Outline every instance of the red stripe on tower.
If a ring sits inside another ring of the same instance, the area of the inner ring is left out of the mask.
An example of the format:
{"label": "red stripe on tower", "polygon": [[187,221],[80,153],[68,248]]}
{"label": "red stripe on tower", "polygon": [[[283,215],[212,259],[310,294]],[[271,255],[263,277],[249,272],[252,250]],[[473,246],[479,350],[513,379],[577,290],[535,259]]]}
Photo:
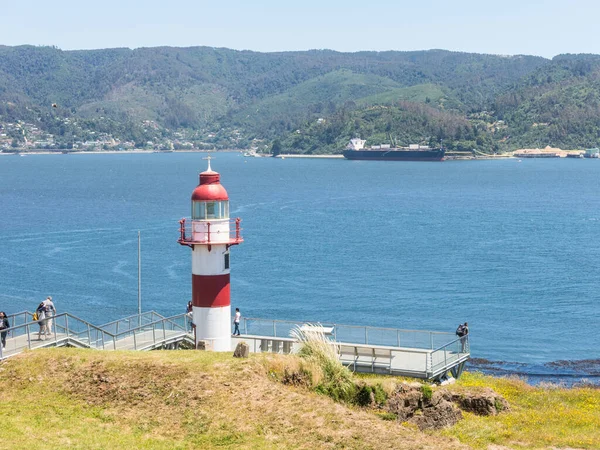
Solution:
{"label": "red stripe on tower", "polygon": [[192,298],[193,306],[198,307],[217,307],[230,306],[230,274],[226,274],[210,276],[192,275]]}

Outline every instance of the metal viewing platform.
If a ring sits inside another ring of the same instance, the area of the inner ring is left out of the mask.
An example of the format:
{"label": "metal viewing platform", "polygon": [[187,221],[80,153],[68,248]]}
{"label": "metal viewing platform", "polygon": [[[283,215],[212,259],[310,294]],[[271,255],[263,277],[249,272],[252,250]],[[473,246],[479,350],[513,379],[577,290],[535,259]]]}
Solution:
{"label": "metal viewing platform", "polygon": [[[324,334],[336,344],[340,361],[354,371],[402,376],[431,380],[440,380],[449,373],[456,378],[460,377],[466,362],[470,357],[470,352],[468,335],[459,339],[454,333],[361,326],[310,322],[321,327]],[[307,322],[242,318],[241,330],[244,335],[232,337],[234,348],[237,342],[245,341],[249,344],[251,352],[296,353],[302,345],[289,334],[295,327],[302,328]]]}
{"label": "metal viewing platform", "polygon": [[[468,336],[458,339],[453,333],[320,323],[323,332],[336,346],[341,362],[354,371],[404,376],[430,380],[440,380],[449,373],[458,378],[470,356]],[[165,317],[153,311],[131,316],[101,325],[95,325],[66,312],[53,317],[52,334],[41,340],[39,323],[34,321],[32,313],[25,311],[8,317],[11,325],[4,350],[0,347],[0,360],[16,355],[27,349],[64,346],[109,350],[143,350],[193,348],[195,342],[190,320],[187,314]],[[306,322],[243,318],[240,328],[243,334],[232,338],[232,352],[238,342],[244,341],[248,343],[251,352],[296,353],[302,345],[289,334],[293,329],[307,326]]]}

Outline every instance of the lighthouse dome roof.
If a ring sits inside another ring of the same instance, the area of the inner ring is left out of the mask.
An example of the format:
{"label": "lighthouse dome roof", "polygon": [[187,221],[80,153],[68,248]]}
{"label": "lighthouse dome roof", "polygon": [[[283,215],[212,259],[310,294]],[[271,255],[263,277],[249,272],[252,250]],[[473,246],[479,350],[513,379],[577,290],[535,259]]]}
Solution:
{"label": "lighthouse dome roof", "polygon": [[192,201],[223,201],[228,200],[228,195],[226,190],[220,183],[220,174],[209,169],[206,171],[201,173],[199,177],[199,185],[194,190],[192,194]]}

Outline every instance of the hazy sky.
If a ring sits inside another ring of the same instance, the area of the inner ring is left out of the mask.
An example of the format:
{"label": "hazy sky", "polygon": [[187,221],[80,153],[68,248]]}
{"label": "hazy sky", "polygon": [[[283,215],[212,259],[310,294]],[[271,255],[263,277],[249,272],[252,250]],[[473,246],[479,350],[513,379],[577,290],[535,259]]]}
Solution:
{"label": "hazy sky", "polygon": [[186,46],[205,46],[252,50],[265,52],[290,50],[327,49],[350,52],[364,50],[414,50],[438,48],[459,51],[500,54],[528,54],[549,57],[562,53],[600,53],[600,0],[501,0],[497,1],[451,0],[390,1],[386,0],[295,0],[249,0],[245,1],[229,0],[207,2],[200,0],[91,0],[36,0],[26,1],[0,0],[0,45],[53,45],[66,50],[123,47]]}

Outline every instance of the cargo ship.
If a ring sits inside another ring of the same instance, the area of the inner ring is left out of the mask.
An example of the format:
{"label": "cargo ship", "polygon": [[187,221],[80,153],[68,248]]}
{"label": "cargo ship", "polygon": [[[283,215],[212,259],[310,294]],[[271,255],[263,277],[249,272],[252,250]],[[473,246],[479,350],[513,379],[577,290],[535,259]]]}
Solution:
{"label": "cargo ship", "polygon": [[427,146],[412,144],[407,147],[392,147],[388,144],[376,145],[369,148],[364,148],[365,140],[357,139],[352,139],[346,148],[343,152],[343,156],[347,159],[354,160],[369,160],[402,161],[443,161],[446,151],[442,148],[434,149]]}

